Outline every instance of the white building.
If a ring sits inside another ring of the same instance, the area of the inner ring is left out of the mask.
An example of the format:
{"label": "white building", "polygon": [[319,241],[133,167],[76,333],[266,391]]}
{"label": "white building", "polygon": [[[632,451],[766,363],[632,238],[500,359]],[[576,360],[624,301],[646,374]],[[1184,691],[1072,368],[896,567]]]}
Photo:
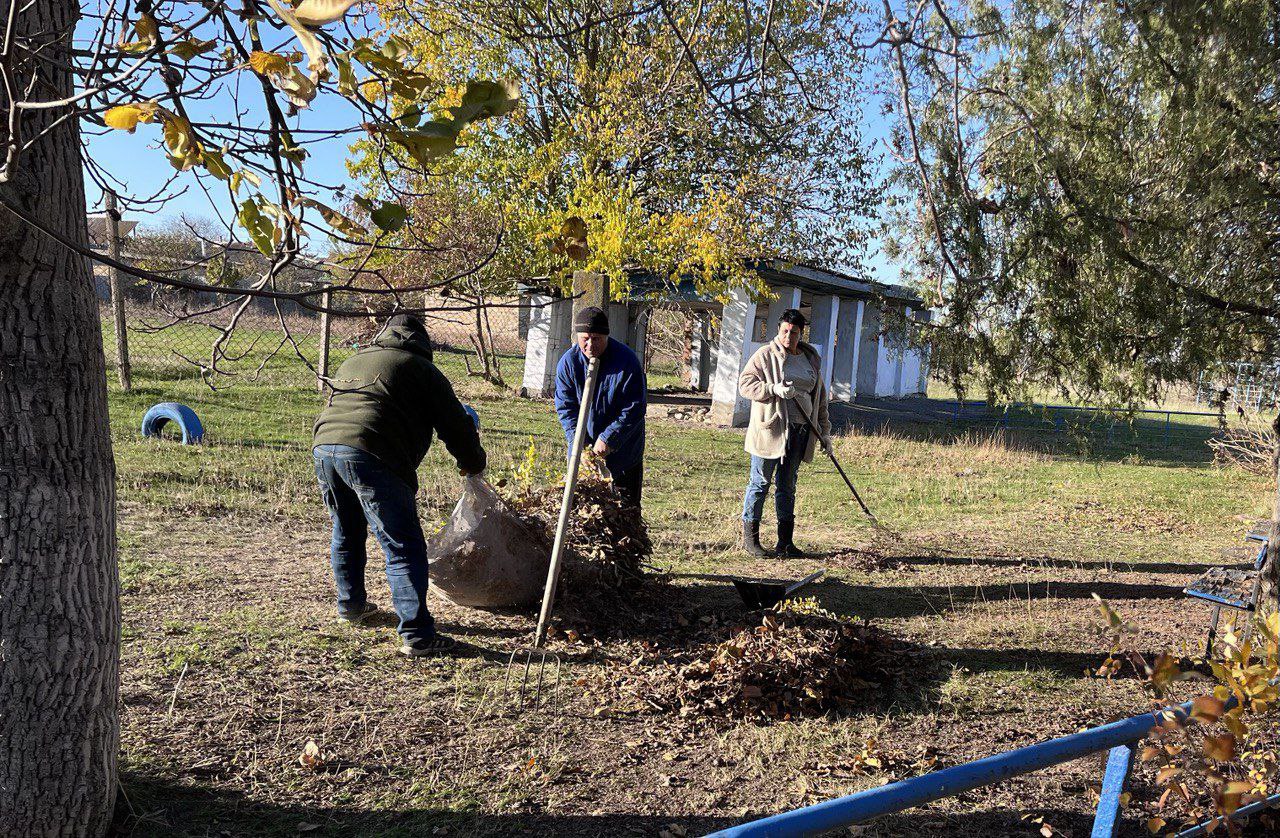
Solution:
{"label": "white building", "polygon": [[[757,304],[745,291],[736,291],[725,305],[696,296],[690,282],[673,291],[656,278],[633,274],[629,301],[607,303],[612,335],[643,354],[648,311],[656,291],[666,305],[675,302],[693,313],[700,326],[694,333],[690,378],[694,389],[711,393],[713,420],[723,425],[744,426],[749,419],[749,402],[738,394],[738,377],[753,352],[775,336],[780,316],[786,308],[799,308],[811,322],[805,338],[822,354],[825,379],[834,401],[850,402],[857,397],[905,397],[925,394],[928,375],[927,357],[906,335],[910,321],[927,322],[930,316],[919,297],[904,288],[859,280],[830,270],[807,266],[773,263],[756,266],[773,297]],[[571,343],[573,307],[595,304],[609,295],[599,285],[576,299],[561,299],[546,293],[527,293],[527,347],[522,391],[528,396],[547,397],[553,393],[556,362]]]}

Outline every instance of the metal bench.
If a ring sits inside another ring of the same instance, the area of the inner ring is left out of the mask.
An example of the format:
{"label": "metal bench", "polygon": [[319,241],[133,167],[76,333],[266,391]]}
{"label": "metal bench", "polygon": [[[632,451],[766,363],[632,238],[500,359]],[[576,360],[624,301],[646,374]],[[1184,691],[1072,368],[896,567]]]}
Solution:
{"label": "metal bench", "polygon": [[[1205,657],[1211,656],[1222,609],[1227,608],[1252,613],[1256,608],[1260,593],[1262,568],[1266,560],[1268,535],[1271,522],[1259,522],[1246,534],[1246,541],[1259,544],[1254,564],[1252,569],[1213,567],[1185,587],[1183,592],[1186,596],[1210,602],[1213,606],[1206,647]],[[1243,630],[1247,636],[1250,627],[1247,622]]]}

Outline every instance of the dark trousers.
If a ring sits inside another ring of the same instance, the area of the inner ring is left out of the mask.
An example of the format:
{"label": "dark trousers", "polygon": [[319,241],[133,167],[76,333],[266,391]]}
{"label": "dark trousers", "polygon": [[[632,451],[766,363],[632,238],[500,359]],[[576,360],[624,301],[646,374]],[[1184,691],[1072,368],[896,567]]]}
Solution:
{"label": "dark trousers", "polygon": [[428,566],[424,537],[417,515],[414,490],[372,455],[347,445],[318,445],[312,453],[323,499],[332,521],[331,563],[335,580],[339,613],[358,614],[367,602],[365,580],[367,535],[370,528],[384,553],[392,604],[400,620],[398,630],[405,641],[426,641],[435,636],[434,620],[426,605]]}
{"label": "dark trousers", "polygon": [[624,504],[639,509],[641,505],[643,474],[643,460],[630,468],[622,471],[612,471],[614,485],[622,499]]}

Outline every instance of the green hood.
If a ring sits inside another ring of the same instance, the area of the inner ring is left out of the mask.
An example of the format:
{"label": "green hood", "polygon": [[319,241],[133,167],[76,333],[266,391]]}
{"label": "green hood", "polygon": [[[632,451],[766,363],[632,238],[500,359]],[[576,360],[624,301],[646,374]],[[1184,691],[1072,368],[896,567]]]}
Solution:
{"label": "green hood", "polygon": [[379,347],[404,350],[420,356],[429,361],[433,361],[433,352],[430,339],[425,329],[419,329],[404,325],[389,325],[383,329],[373,341],[373,345]]}

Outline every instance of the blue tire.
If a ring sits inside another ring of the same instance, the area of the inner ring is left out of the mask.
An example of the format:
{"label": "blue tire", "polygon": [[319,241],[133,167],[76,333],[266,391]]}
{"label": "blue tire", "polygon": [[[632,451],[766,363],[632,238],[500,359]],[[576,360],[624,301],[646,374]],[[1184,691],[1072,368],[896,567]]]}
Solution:
{"label": "blue tire", "polygon": [[481,426],[481,421],[477,412],[469,405],[463,404],[464,410],[472,419],[477,430],[479,430]]}
{"label": "blue tire", "polygon": [[173,402],[157,403],[147,410],[142,420],[141,431],[145,437],[159,438],[161,430],[166,423],[175,422],[182,433],[182,444],[197,444],[203,441],[204,429],[195,411],[185,405]]}

